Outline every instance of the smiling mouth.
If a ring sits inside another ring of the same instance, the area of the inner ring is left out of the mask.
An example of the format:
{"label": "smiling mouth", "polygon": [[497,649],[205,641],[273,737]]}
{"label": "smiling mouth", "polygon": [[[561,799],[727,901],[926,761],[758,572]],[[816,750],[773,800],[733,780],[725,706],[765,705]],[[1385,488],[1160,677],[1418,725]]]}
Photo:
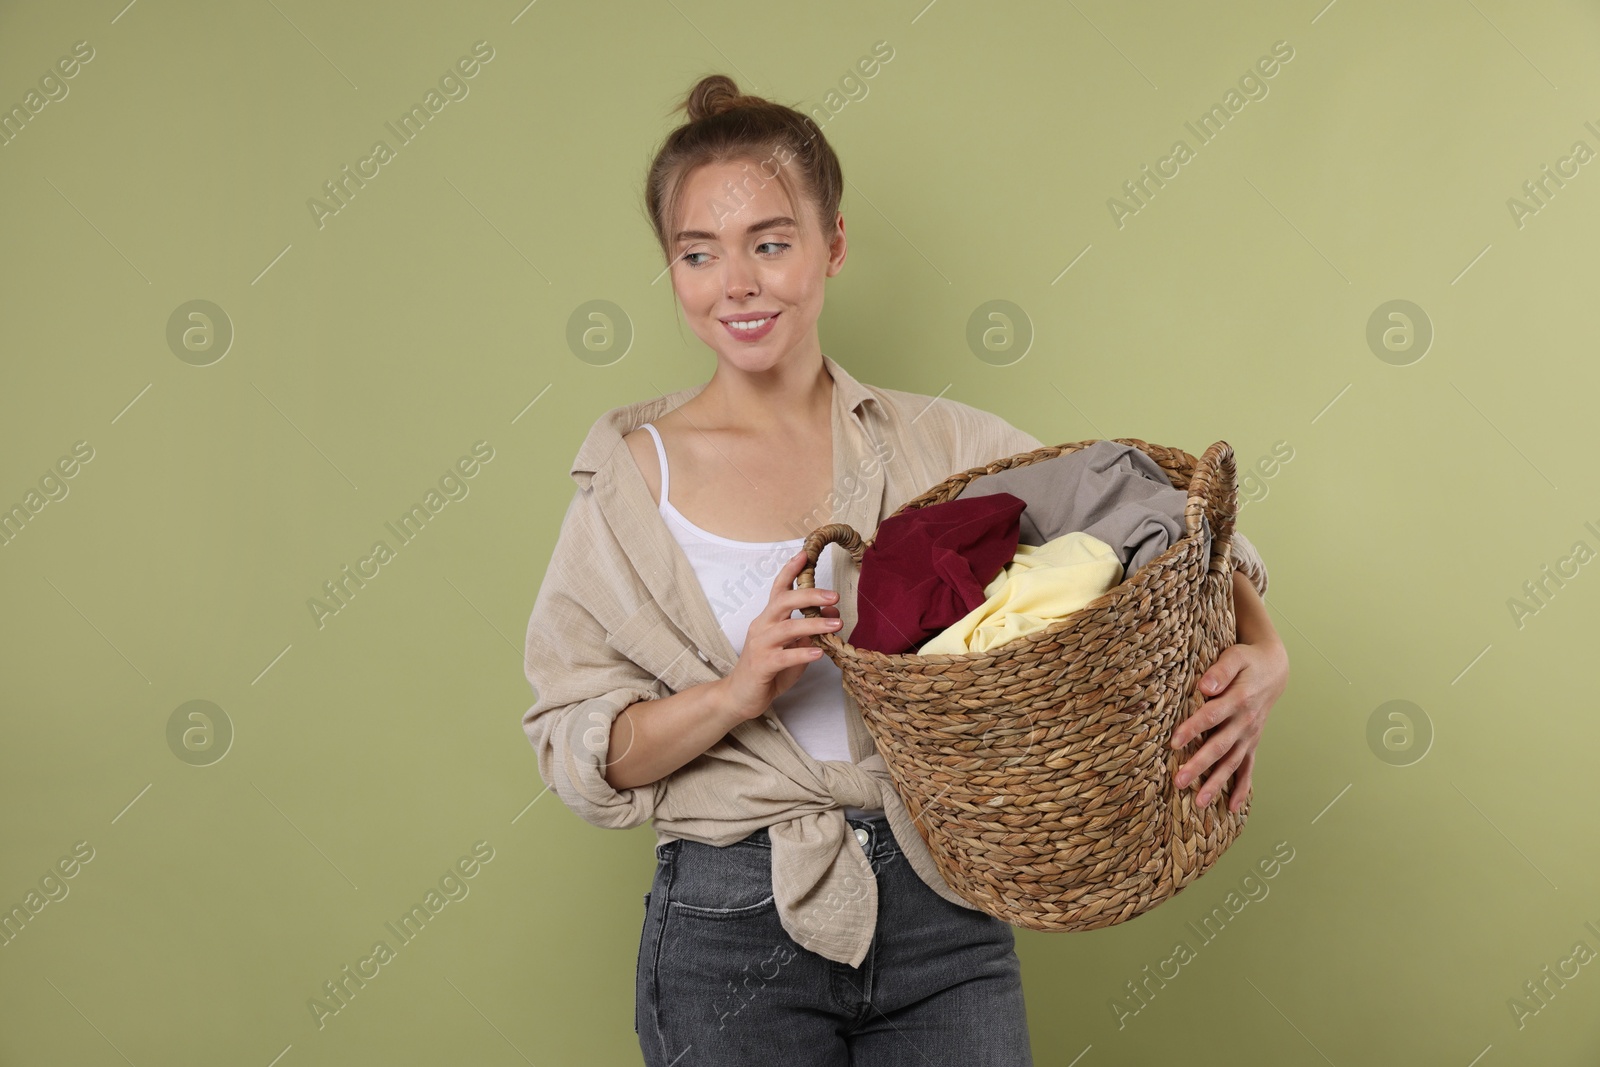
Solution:
{"label": "smiling mouth", "polygon": [[732,329],[744,331],[753,331],[761,329],[777,316],[776,313],[762,318],[742,321],[724,320],[725,325]]}
{"label": "smiling mouth", "polygon": [[720,320],[731,336],[741,341],[752,342],[762,339],[770,333],[780,313],[773,313],[764,317],[741,320]]}

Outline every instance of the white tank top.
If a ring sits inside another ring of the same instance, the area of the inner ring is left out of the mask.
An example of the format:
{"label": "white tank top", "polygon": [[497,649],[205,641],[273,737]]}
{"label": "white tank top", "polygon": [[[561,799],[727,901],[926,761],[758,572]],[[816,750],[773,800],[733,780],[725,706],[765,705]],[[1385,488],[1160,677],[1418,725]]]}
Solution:
{"label": "white tank top", "polygon": [[[660,514],[692,566],[719,623],[737,653],[742,653],[749,625],[768,603],[770,587],[782,565],[805,543],[803,538],[771,542],[736,541],[705,531],[690,521],[670,503],[668,461],[658,430],[649,422],[643,424],[654,440],[660,469]],[[798,681],[775,699],[772,706],[785,727],[806,752],[817,760],[850,761],[842,673],[826,654],[805,666]],[[829,543],[820,554],[814,582],[818,588],[833,588],[833,560],[840,547]],[[852,818],[883,810],[845,806],[844,813]],[[797,609],[790,618],[804,618]]]}

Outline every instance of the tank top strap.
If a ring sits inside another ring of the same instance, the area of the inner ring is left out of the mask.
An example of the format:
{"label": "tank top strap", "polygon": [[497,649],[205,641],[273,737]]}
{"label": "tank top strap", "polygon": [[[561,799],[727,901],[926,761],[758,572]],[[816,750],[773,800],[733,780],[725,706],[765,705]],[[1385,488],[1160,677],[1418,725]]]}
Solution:
{"label": "tank top strap", "polygon": [[663,443],[656,428],[649,422],[644,422],[643,427],[648,430],[654,441],[659,463],[661,484],[660,506],[665,508],[668,503],[669,474],[666,454]]}

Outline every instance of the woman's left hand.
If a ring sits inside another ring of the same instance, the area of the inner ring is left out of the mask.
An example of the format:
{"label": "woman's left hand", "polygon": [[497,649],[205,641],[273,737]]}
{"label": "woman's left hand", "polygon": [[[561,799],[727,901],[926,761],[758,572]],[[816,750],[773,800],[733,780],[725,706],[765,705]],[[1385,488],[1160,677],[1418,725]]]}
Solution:
{"label": "woman's left hand", "polygon": [[[1201,677],[1198,688],[1207,701],[1175,730],[1170,747],[1179,749],[1204,732],[1211,731],[1209,738],[1177,772],[1174,785],[1183,789],[1211,769],[1196,798],[1197,806],[1206,807],[1218,794],[1231,775],[1235,778],[1227,809],[1236,814],[1249,794],[1257,744],[1272,706],[1287,687],[1289,664],[1287,652],[1268,621],[1264,626],[1251,626],[1253,640],[1246,643],[1241,632],[1239,642],[1227,648]],[[1257,618],[1265,621],[1264,605]]]}

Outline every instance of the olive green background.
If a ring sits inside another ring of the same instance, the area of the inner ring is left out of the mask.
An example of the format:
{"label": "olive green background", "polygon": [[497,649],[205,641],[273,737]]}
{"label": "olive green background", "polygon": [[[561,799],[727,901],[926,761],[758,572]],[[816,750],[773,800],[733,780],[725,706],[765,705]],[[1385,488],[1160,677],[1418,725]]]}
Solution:
{"label": "olive green background", "polygon": [[[818,112],[845,168],[849,261],[830,285],[822,345],[863,381],[974,403],[1052,442],[1126,435],[1200,451],[1226,439],[1240,461],[1241,523],[1271,567],[1270,612],[1294,666],[1262,739],[1249,828],[1204,880],[1134,922],[1084,934],[1017,933],[1038,1064],[1581,1065],[1600,1056],[1600,865],[1593,843],[1600,513],[1592,445],[1600,97],[1594,5],[1271,3],[758,5],[727,3],[210,4],[116,1],[0,8],[0,107],[18,106],[79,40],[94,54],[0,149],[4,383],[0,398],[0,508],[39,506],[0,549],[4,666],[0,908],[19,906],[78,841],[94,855],[0,952],[0,1064],[637,1064],[633,972],[654,833],[601,833],[545,792],[518,719],[533,697],[520,668],[521,636],[573,486],[566,470],[589,425],[606,409],[707,380],[715,362],[679,317],[640,203],[642,173],[695,77],[726,70],[745,88]],[[357,961],[479,841],[494,857],[342,1010],[319,1025],[307,1003]],[[494,54],[409,144],[386,130],[481,40]],[[494,453],[407,545],[386,530],[479,442]],[[1293,50],[1220,131],[1203,145],[1185,125],[1221,102],[1278,42]],[[320,227],[307,203],[382,138],[395,155]],[[383,539],[396,554],[320,627],[307,602]],[[1182,138],[1194,155],[1120,225],[1107,203]],[[620,307],[591,349],[569,346],[569,319],[595,299]],[[168,342],[198,299],[232,341]],[[1129,992],[1184,939],[1194,955],[1142,1004]],[[80,440],[94,453],[68,480],[47,477]],[[1267,880],[1248,877],[1281,841],[1294,857]],[[973,315],[1002,329],[992,350],[968,345]],[[869,79],[850,75],[880,40],[894,53]],[[1522,190],[1548,166],[1569,175],[1535,201]],[[1210,942],[1189,924],[1237,910]],[[994,299],[1020,308],[1006,323],[982,317]]]}

